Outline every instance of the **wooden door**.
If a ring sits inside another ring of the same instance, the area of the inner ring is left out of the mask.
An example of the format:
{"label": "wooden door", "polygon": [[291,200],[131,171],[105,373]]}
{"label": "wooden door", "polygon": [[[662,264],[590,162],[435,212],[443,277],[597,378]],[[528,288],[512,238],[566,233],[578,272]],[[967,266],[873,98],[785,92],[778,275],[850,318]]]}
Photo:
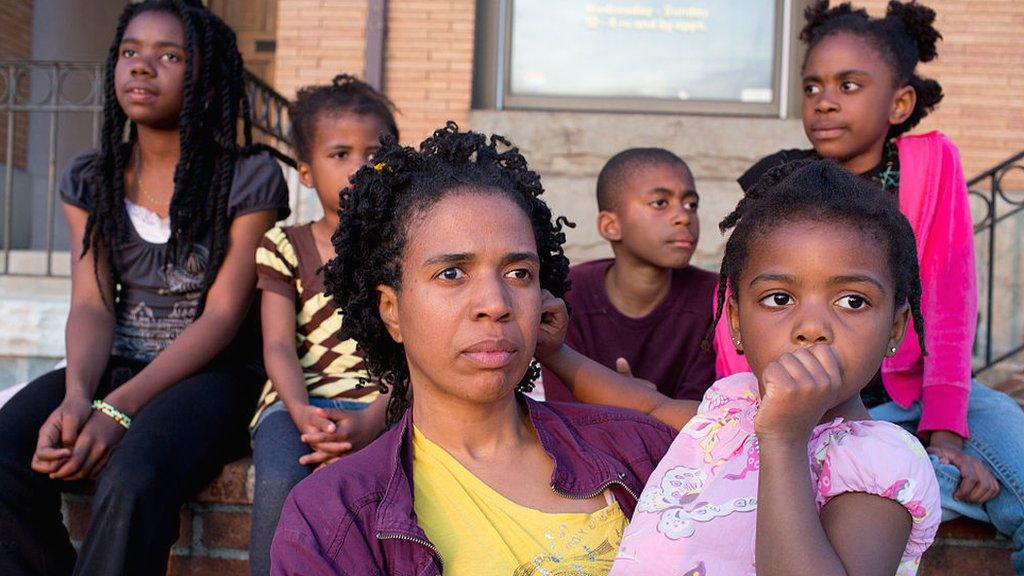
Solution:
{"label": "wooden door", "polygon": [[207,5],[236,31],[238,46],[244,60],[246,68],[269,84],[273,86],[276,42],[277,0],[208,0]]}

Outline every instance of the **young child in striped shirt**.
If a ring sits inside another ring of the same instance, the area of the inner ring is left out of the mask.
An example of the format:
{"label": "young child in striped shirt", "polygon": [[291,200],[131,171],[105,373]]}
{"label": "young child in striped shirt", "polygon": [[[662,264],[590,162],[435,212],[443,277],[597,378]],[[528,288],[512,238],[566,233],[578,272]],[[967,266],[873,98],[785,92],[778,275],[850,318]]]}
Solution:
{"label": "young child in striped shirt", "polygon": [[335,253],[330,241],[337,227],[340,192],[349,186],[349,177],[368,162],[377,149],[382,132],[399,137],[391,102],[373,87],[344,73],[327,85],[311,86],[300,90],[290,111],[300,179],[303,184],[315,189],[325,214],[318,221],[272,229],[266,233],[256,254],[264,344],[264,359],[269,379],[265,384],[252,425],[255,483],[250,556],[252,575],[270,574],[269,550],[282,505],[292,487],[315,469],[371,442],[384,429],[387,398],[372,387],[358,386],[368,376],[355,342],[337,337],[343,318],[331,299],[325,296],[320,266]]}

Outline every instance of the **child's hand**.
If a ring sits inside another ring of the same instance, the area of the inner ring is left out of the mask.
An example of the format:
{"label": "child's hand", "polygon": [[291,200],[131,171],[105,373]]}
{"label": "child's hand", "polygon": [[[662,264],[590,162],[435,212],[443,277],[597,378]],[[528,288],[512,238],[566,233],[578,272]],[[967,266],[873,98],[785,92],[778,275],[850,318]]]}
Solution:
{"label": "child's hand", "polygon": [[657,386],[652,382],[648,380],[637,378],[632,374],[631,368],[627,360],[622,357],[617,358],[615,368],[616,372],[623,376],[631,378],[638,384],[643,386],[651,390],[657,391]]}
{"label": "child's hand", "polygon": [[294,408],[289,408],[289,412],[300,434],[310,434],[318,432],[331,433],[335,431],[336,426],[332,420],[326,417],[322,409],[306,403]]}
{"label": "child's hand", "polygon": [[539,361],[543,363],[544,359],[558,352],[563,346],[568,326],[568,313],[564,301],[555,297],[547,290],[542,290],[542,313],[536,349],[534,356]]}
{"label": "child's hand", "polygon": [[965,502],[981,504],[993,499],[1001,490],[998,482],[987,467],[975,458],[962,450],[963,439],[954,433],[946,431],[935,431],[931,433],[927,451],[938,458],[942,464],[952,464],[960,471],[961,481],[954,495],[955,499]]}
{"label": "child's hand", "polygon": [[302,434],[301,439],[315,451],[300,458],[299,462],[304,465],[321,465],[329,463],[348,452],[360,449],[374,440],[384,430],[384,420],[377,421],[365,410],[352,410],[317,408],[318,413],[333,424],[333,430],[329,431],[324,430]]}
{"label": "child's hand", "polygon": [[763,370],[761,377],[763,392],[759,410],[755,420],[755,431],[759,439],[771,438],[789,442],[806,443],[812,430],[827,410],[835,406],[838,392],[842,383],[838,361],[831,346],[821,344],[782,355]]}

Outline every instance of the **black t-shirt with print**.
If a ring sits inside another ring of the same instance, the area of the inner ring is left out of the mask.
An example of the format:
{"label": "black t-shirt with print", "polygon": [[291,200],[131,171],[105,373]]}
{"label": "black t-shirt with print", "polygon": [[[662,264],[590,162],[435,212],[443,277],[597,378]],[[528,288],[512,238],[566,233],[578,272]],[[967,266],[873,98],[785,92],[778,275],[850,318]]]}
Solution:
{"label": "black t-shirt with print", "polygon": [[[212,234],[207,232],[191,253],[172,265],[165,263],[167,244],[148,242],[141,237],[126,215],[129,228],[118,242],[113,255],[119,288],[115,306],[116,324],[112,354],[144,362],[150,361],[196,319]],[[268,153],[239,158],[236,164],[227,209],[229,220],[248,213],[271,209],[281,218],[288,216],[288,190],[279,165]],[[60,194],[64,202],[90,211],[93,194],[95,162],[99,152],[91,151],[78,156],[71,161],[60,182]],[[246,325],[230,348],[232,355],[244,354],[246,358],[233,357],[248,364],[253,357],[258,367],[259,349],[251,350],[258,337],[248,325],[259,326],[247,319]],[[243,346],[242,340],[252,340]]]}

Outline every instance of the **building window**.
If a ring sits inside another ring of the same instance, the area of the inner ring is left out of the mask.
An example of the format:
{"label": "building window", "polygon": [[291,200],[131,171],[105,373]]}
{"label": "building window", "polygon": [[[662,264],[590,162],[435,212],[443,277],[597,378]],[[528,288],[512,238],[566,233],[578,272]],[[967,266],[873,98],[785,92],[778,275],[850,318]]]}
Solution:
{"label": "building window", "polygon": [[784,115],[789,48],[791,5],[801,0],[485,0],[478,3],[478,25],[486,27],[478,45],[477,74],[489,76],[477,90],[478,101],[489,107],[511,109],[547,109]]}

